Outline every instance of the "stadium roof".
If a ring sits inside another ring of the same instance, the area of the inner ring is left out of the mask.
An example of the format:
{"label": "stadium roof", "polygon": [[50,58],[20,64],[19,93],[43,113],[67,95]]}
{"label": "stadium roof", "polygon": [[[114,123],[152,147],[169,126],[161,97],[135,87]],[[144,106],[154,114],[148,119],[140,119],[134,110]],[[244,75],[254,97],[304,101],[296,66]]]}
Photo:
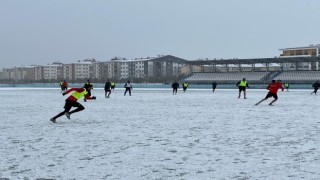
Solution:
{"label": "stadium roof", "polygon": [[207,65],[218,64],[252,64],[263,63],[267,64],[274,63],[290,63],[309,62],[320,62],[320,57],[278,57],[276,58],[263,58],[243,59],[237,59],[217,60],[200,60],[190,61],[191,64],[196,65],[204,65],[209,64]]}
{"label": "stadium roof", "polygon": [[279,49],[280,51],[289,50],[295,50],[310,49],[315,49],[320,48],[320,44],[316,44],[318,45],[313,45],[302,47],[297,47],[289,48]]}

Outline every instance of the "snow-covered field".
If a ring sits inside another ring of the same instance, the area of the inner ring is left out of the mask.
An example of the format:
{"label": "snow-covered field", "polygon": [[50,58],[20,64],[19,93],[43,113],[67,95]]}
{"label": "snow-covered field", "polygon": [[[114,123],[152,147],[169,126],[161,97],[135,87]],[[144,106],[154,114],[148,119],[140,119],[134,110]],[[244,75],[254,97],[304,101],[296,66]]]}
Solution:
{"label": "snow-covered field", "polygon": [[171,90],[134,89],[132,96],[123,96],[123,89],[117,89],[109,99],[104,98],[104,93],[102,89],[93,89],[92,94],[97,96],[97,100],[85,102],[79,101],[86,109],[81,112],[71,115],[71,121],[64,116],[55,124],[48,120],[63,110],[65,96],[61,95],[58,89],[34,89],[2,88],[0,92],[1,101],[0,108],[1,113],[0,130],[0,178],[23,179],[135,179],[244,179],[320,179],[320,105],[320,96],[310,95],[311,90],[299,90],[287,92],[279,92],[279,99],[274,106],[267,106],[271,99],[257,106],[253,105],[267,95],[267,90],[248,90],[248,99],[237,99],[237,90],[225,90],[217,89],[214,94],[209,90],[188,90],[185,94],[180,90],[177,95],[172,95]]}

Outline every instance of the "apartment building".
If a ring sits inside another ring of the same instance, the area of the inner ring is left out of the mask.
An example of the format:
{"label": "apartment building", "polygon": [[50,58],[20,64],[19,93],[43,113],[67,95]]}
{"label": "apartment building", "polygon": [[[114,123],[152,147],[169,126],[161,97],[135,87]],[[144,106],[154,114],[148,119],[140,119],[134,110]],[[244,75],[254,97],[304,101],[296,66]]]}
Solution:
{"label": "apartment building", "polygon": [[57,80],[62,78],[62,64],[49,64],[47,65],[34,67],[35,75],[35,80]]}
{"label": "apartment building", "polygon": [[116,59],[104,62],[98,62],[93,59],[88,59],[74,63],[66,64],[58,62],[42,66],[36,66],[13,68],[4,68],[1,74],[1,79],[23,80],[48,81],[59,81],[64,79],[68,81],[72,80],[75,81],[79,81],[87,79],[93,79],[102,80],[111,79],[116,80],[139,79],[149,80],[150,79],[165,79],[168,77],[177,77],[183,72],[182,67],[189,63],[186,60],[172,56],[159,56],[157,57],[152,57],[129,59],[130,60],[122,59]]}
{"label": "apartment building", "polygon": [[93,74],[89,71],[92,70],[92,62],[90,62],[86,61],[88,62],[83,62],[73,63],[72,66],[73,73],[72,74],[72,79],[74,80],[89,79],[91,74]]}
{"label": "apartment building", "polygon": [[5,68],[2,70],[2,74],[1,79],[4,80],[14,80],[15,78],[14,72],[14,68]]}
{"label": "apartment building", "polygon": [[62,67],[63,78],[59,79],[61,80],[63,79],[68,81],[73,80],[74,75],[73,70],[73,65],[71,64],[63,64]]}
{"label": "apartment building", "polygon": [[1,73],[1,76],[0,76],[2,80],[8,80],[23,81],[30,81],[34,80],[34,76],[35,72],[34,70],[34,66],[16,66],[18,67],[8,68],[4,68]]}
{"label": "apartment building", "polygon": [[148,80],[149,79],[162,79],[178,77],[181,73],[181,67],[182,67],[189,63],[185,60],[172,56],[160,56],[158,57],[153,57],[139,58],[127,60],[118,60],[110,62],[112,63],[116,63],[120,64],[120,68],[119,79],[128,79],[135,78]]}

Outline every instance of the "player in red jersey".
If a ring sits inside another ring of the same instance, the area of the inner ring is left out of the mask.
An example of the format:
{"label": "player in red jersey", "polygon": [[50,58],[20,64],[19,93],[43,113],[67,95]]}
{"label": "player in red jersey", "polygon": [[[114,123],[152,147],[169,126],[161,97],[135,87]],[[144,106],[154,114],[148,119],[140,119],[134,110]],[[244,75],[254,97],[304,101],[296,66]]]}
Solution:
{"label": "player in red jersey", "polygon": [[283,92],[284,88],[282,86],[281,80],[280,83],[275,81],[276,80],[272,80],[272,83],[269,84],[267,88],[269,91],[265,98],[260,101],[254,105],[256,105],[256,106],[260,104],[262,102],[266,100],[271,97],[274,97],[274,100],[270,103],[269,104],[269,105],[273,105],[273,103],[277,101],[278,97],[277,95],[278,89],[280,89],[281,88]]}
{"label": "player in red jersey", "polygon": [[[74,91],[66,100],[64,108],[65,108],[65,110],[49,120],[53,122],[54,123],[56,123],[56,119],[64,115],[66,115],[67,118],[70,119],[70,115],[79,111],[81,111],[85,109],[77,100],[84,96],[92,89],[92,85],[88,85],[83,88],[72,88],[63,93],[62,95],[65,95],[73,91]],[[69,112],[72,107],[78,107],[70,112]]]}

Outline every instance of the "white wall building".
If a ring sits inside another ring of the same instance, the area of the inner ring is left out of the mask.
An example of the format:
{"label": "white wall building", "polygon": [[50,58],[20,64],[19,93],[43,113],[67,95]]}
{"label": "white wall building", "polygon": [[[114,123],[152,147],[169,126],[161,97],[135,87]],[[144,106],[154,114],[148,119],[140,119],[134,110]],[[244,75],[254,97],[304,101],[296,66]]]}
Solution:
{"label": "white wall building", "polygon": [[59,67],[61,67],[61,65],[53,64],[54,65],[50,65],[42,66],[43,70],[43,79],[48,80],[57,80],[59,75],[58,76],[58,72],[60,72]]}
{"label": "white wall building", "polygon": [[73,65],[74,78],[75,80],[78,79],[89,79],[90,77],[90,69],[92,66],[92,62],[90,62],[86,61],[88,62],[80,62],[71,64]]}

